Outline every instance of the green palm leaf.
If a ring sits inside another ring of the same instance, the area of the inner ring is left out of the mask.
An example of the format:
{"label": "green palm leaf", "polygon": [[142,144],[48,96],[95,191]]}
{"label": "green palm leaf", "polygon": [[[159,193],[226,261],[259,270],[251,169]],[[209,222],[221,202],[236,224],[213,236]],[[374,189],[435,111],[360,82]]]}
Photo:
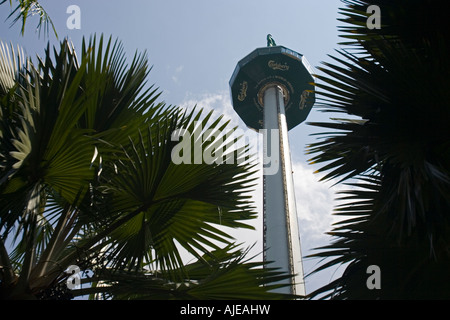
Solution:
{"label": "green palm leaf", "polygon": [[[18,4],[8,17],[8,19],[13,16],[16,15],[12,23],[13,26],[17,21],[22,20],[21,32],[22,36],[25,32],[26,23],[29,17],[37,15],[39,17],[39,21],[37,27],[40,31],[43,27],[48,35],[50,25],[57,37],[56,29],[51,19],[45,9],[41,5],[38,1],[32,0],[18,0]],[[2,0],[0,4],[1,5],[7,2],[8,0]],[[12,0],[9,0],[9,3],[12,8],[13,5]]]}
{"label": "green palm leaf", "polygon": [[[93,37],[88,43],[84,40],[79,61],[70,42],[64,41],[52,51],[48,46],[44,57],[36,63],[17,63],[6,54],[2,55],[0,80],[2,84],[1,103],[0,227],[4,233],[0,246],[0,264],[13,267],[0,281],[0,295],[11,298],[64,298],[85,294],[118,298],[153,298],[250,297],[282,297],[271,293],[270,281],[284,279],[289,276],[269,269],[261,270],[262,264],[244,261],[244,252],[234,249],[234,240],[223,228],[252,228],[247,222],[256,216],[249,192],[254,186],[255,166],[248,154],[248,146],[241,146],[231,134],[234,130],[220,117],[213,119],[211,113],[204,115],[201,110],[187,113],[180,109],[157,102],[158,90],[145,84],[149,69],[145,55],[136,55],[127,67],[120,42]],[[93,272],[95,277],[82,279],[87,288],[68,293],[66,270],[71,264]],[[174,159],[179,141],[175,138],[180,131],[185,133],[183,139],[191,144],[184,151],[190,161],[180,163]],[[14,239],[14,250],[8,255],[3,240]],[[186,285],[194,278],[197,285],[195,290]],[[195,260],[194,265],[187,266],[186,255]],[[197,161],[198,150],[202,156],[209,155],[204,161]],[[124,290],[134,286],[134,292],[127,294]],[[242,290],[237,294],[235,288],[239,282]]]}
{"label": "green palm leaf", "polygon": [[[101,277],[86,278],[85,283],[96,282],[96,285],[86,288],[76,290],[74,294],[90,294],[92,298],[105,298],[123,300],[155,299],[160,300],[218,300],[243,299],[247,300],[256,299],[284,299],[295,298],[291,296],[271,293],[270,290],[280,287],[269,284],[289,277],[275,270],[264,267],[264,263],[249,261],[247,250],[238,250],[233,244],[221,249],[215,250],[196,262],[186,265],[183,272],[188,276],[175,282],[165,278],[163,274],[156,274],[143,271],[130,273],[124,270],[104,269]],[[241,289],[236,293],[237,287]]]}
{"label": "green palm leaf", "polygon": [[[118,241],[118,246],[125,257],[132,253],[126,260],[136,261],[135,251],[142,257],[153,248],[155,252],[155,259],[162,270],[182,268],[183,262],[178,251],[177,244],[198,258],[211,248],[218,249],[218,243],[230,244],[231,237],[213,226],[242,227],[250,227],[239,220],[247,220],[254,217],[253,207],[244,203],[246,191],[251,190],[243,184],[251,182],[247,176],[238,177],[244,173],[251,174],[248,163],[240,165],[220,164],[215,166],[206,164],[175,164],[171,161],[172,149],[175,144],[171,139],[171,134],[176,127],[161,128],[161,123],[155,130],[161,130],[156,141],[152,140],[153,134],[149,131],[144,139],[143,134],[136,143],[132,142],[126,151],[127,159],[117,163],[117,173],[108,183],[108,189],[114,193],[113,208],[126,222],[112,233],[112,238]],[[213,128],[206,126],[205,131]],[[238,178],[233,182],[232,177]],[[205,146],[200,146],[203,151]]]}

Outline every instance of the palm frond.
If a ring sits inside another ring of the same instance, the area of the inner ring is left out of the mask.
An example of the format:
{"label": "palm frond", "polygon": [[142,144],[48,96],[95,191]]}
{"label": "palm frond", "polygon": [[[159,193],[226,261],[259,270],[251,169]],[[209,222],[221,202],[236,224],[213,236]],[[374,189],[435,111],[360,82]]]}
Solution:
{"label": "palm frond", "polygon": [[163,274],[157,274],[147,271],[135,272],[131,274],[123,270],[104,269],[100,278],[94,277],[85,282],[98,282],[93,286],[77,290],[75,294],[90,294],[93,298],[104,296],[111,299],[128,300],[144,299],[159,300],[228,300],[243,299],[247,300],[276,299],[291,299],[296,297],[269,292],[278,287],[270,284],[280,280],[285,280],[289,277],[275,270],[265,267],[263,262],[250,262],[248,256],[248,250],[239,249],[233,245],[229,245],[222,249],[214,250],[193,263],[186,265],[183,272],[188,276],[175,282],[170,279],[165,278]]}
{"label": "palm frond", "polygon": [[[8,19],[14,16],[16,16],[12,22],[11,26],[15,24],[17,21],[22,20],[21,33],[23,36],[25,32],[26,23],[29,17],[38,16],[39,18],[38,24],[36,29],[39,30],[39,35],[42,28],[45,30],[45,34],[48,35],[50,25],[56,37],[57,35],[56,30],[52,20],[46,11],[42,6],[39,1],[33,0],[18,0],[15,2],[19,2],[15,8],[8,17]],[[1,5],[7,2],[8,0],[2,0],[0,4]],[[10,6],[13,7],[13,1],[9,0]]]}
{"label": "palm frond", "polygon": [[[125,152],[127,159],[117,163],[117,173],[108,182],[107,189],[113,193],[113,210],[127,221],[112,233],[112,237],[117,241],[117,247],[114,246],[114,256],[124,258],[135,266],[139,265],[146,252],[154,251],[154,259],[162,270],[182,269],[183,262],[178,251],[181,246],[197,258],[211,249],[219,249],[219,243],[230,244],[231,237],[219,229],[220,226],[249,228],[249,226],[241,221],[252,219],[255,214],[253,207],[246,202],[246,193],[251,189],[246,185],[254,179],[249,164],[174,164],[171,158],[175,141],[171,141],[172,133],[178,125],[176,121],[166,127],[162,124],[148,129],[148,133],[135,142],[131,141]],[[192,122],[187,126],[194,130],[187,139],[192,139],[193,143],[202,143],[195,140],[196,132]],[[209,132],[219,123],[215,121],[209,126],[205,126],[204,131]],[[200,150],[204,151],[207,147],[200,145]],[[154,130],[161,133],[152,134]],[[126,213],[132,213],[131,217]]]}
{"label": "palm frond", "polygon": [[[1,97],[0,138],[0,226],[5,238],[13,239],[15,248],[8,258],[0,251],[2,264],[11,265],[13,273],[0,282],[0,295],[8,297],[68,298],[80,292],[68,292],[64,285],[68,277],[66,270],[71,264],[94,272],[95,278],[82,280],[90,286],[83,293],[105,294],[115,298],[142,298],[169,297],[173,298],[228,297],[287,297],[270,293],[271,281],[286,279],[289,275],[268,269],[261,269],[262,265],[242,260],[247,251],[234,250],[234,239],[223,228],[253,228],[247,223],[257,215],[249,193],[255,185],[255,165],[248,154],[249,145],[242,145],[227,121],[198,110],[188,113],[179,108],[158,103],[159,90],[145,84],[149,70],[146,56],[137,54],[127,67],[120,42],[93,37],[88,43],[84,40],[79,61],[72,45],[65,39],[57,49],[48,47],[43,58],[23,66],[8,58],[8,54],[1,55],[3,92]],[[184,133],[186,162],[175,161],[175,148],[181,142],[174,138],[180,132]],[[134,294],[125,295],[122,290],[141,280]],[[197,260],[195,267],[187,266],[186,255]],[[184,285],[192,280],[195,276],[196,290]],[[243,292],[233,292],[239,282]],[[151,293],[145,294],[141,289],[152,289]]]}
{"label": "palm frond", "polygon": [[[383,0],[373,1],[344,1],[348,6],[341,10],[346,26],[340,29],[347,42],[341,44],[347,48],[338,52],[342,58],[332,57],[335,63],[325,63],[318,78],[323,82],[316,84],[323,99],[320,107],[325,112],[336,112],[349,115],[311,125],[331,130],[318,135],[322,140],[309,145],[308,152],[313,155],[310,162],[322,165],[317,171],[326,173],[322,180],[335,179],[339,183],[346,181],[352,188],[340,194],[343,204],[336,207],[335,214],[345,218],[330,232],[337,240],[312,256],[328,260],[318,270],[341,264],[347,264],[344,274],[332,283],[321,288],[311,295],[325,294],[325,298],[344,299],[400,298],[448,296],[448,286],[438,284],[436,272],[443,278],[448,277],[444,269],[449,266],[448,239],[450,197],[450,159],[448,149],[449,94],[442,88],[450,85],[442,71],[449,69],[447,64],[437,65],[437,61],[442,61],[450,49],[442,40],[448,31],[434,22],[426,32],[419,30],[412,38],[410,29],[400,23],[423,13],[424,1],[412,1],[406,7]],[[378,265],[384,272],[386,284],[381,291],[369,291],[361,279],[367,279],[366,268],[372,264]],[[365,25],[368,16],[365,10],[369,5],[378,5],[382,12],[382,28],[370,30]],[[436,294],[430,294],[431,284],[438,288]],[[425,279],[415,284],[413,277]],[[427,10],[434,11],[440,8],[427,6]]]}

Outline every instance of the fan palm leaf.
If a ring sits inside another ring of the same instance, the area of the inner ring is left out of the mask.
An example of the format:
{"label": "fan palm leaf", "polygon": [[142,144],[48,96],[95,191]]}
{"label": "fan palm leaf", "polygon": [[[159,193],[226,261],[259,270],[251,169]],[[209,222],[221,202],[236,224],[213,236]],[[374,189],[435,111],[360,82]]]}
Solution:
{"label": "fan palm leaf", "polygon": [[[248,155],[249,146],[241,146],[231,133],[237,128],[228,128],[229,123],[197,109],[189,112],[157,102],[158,90],[145,84],[149,69],[145,55],[136,54],[127,67],[120,42],[93,37],[88,42],[84,40],[79,60],[69,41],[62,41],[60,47],[52,50],[47,46],[45,57],[34,64],[27,59],[15,60],[5,53],[0,64],[2,68],[1,116],[0,227],[3,234],[0,246],[0,263],[10,271],[1,273],[0,294],[7,298],[65,298],[80,294],[89,293],[117,298],[200,297],[248,297],[282,297],[270,292],[272,280],[290,277],[277,271],[261,270],[262,264],[243,261],[243,250],[234,251],[234,240],[222,227],[252,229],[247,222],[257,216],[249,194],[255,183],[255,165]],[[69,292],[65,285],[69,275],[66,271],[72,265],[95,272],[92,279],[83,279],[83,283],[89,284],[88,290]],[[181,142],[174,138],[180,131],[189,147],[183,150],[190,160],[180,163],[174,160],[176,146]],[[3,239],[13,239],[14,250],[8,255]],[[196,290],[174,284],[186,283],[195,278]],[[186,252],[193,259],[195,268],[186,264]],[[134,293],[123,293],[131,284],[137,289]],[[207,159],[197,162],[198,151]],[[235,290],[240,281],[242,290]]]}

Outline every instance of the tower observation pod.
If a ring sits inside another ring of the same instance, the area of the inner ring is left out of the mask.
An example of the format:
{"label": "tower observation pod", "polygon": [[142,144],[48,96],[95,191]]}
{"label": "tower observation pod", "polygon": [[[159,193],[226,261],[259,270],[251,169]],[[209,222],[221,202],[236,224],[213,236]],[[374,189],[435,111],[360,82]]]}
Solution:
{"label": "tower observation pod", "polygon": [[291,280],[290,285],[273,290],[282,293],[305,295],[305,289],[300,241],[296,208],[290,151],[288,137],[288,131],[304,121],[309,113],[315,101],[312,82],[314,81],[311,68],[304,56],[294,51],[281,46],[277,46],[270,35],[267,35],[267,47],[258,48],[239,61],[229,82],[231,90],[233,108],[248,127],[263,134],[263,180],[264,204],[263,221],[264,261],[271,263],[267,266],[296,275]]}

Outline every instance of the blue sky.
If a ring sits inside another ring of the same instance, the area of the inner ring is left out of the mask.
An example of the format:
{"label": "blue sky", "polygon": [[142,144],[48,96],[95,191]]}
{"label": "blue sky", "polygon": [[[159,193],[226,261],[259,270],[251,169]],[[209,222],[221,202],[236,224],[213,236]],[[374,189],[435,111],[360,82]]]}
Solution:
{"label": "blue sky", "polygon": [[[211,0],[132,0],[128,1],[86,0],[42,0],[41,4],[46,8],[56,27],[60,39],[67,37],[80,49],[82,36],[89,38],[92,34],[111,36],[121,41],[130,60],[136,51],[146,51],[153,68],[148,79],[149,84],[155,84],[164,92],[162,98],[169,104],[191,107],[196,104],[200,107],[217,110],[217,115],[223,113],[244,130],[244,123],[235,115],[230,102],[228,82],[238,61],[256,48],[266,46],[266,34],[271,33],[277,43],[304,54],[313,67],[320,66],[322,61],[331,61],[327,54],[335,55],[340,40],[338,36],[338,8],[344,6],[340,0],[279,0],[275,1],[259,0],[229,0],[225,1]],[[303,255],[312,254],[312,248],[328,243],[331,239],[323,234],[331,229],[334,190],[329,183],[318,182],[319,176],[312,174],[317,168],[306,164],[305,145],[316,140],[310,134],[318,131],[304,123],[290,131],[290,139]],[[22,46],[30,56],[42,55],[47,42],[58,43],[52,32],[47,38],[34,32],[37,19],[28,21],[25,37],[20,36],[20,23],[8,29],[10,21],[4,22],[10,11],[8,4],[0,6],[0,17],[2,24],[0,31],[0,40]],[[336,276],[335,270],[329,270],[306,280],[306,291],[310,292],[329,281]],[[249,245],[256,243],[255,250],[261,250],[261,220],[256,220],[254,233],[242,235],[238,233],[235,237]],[[81,11],[81,29],[68,30],[66,22],[71,15],[65,12],[70,5],[78,5]],[[329,116],[313,109],[306,121],[327,120]],[[305,272],[310,272],[318,261],[304,261]],[[255,191],[255,200],[260,208],[261,199],[261,187]]]}

